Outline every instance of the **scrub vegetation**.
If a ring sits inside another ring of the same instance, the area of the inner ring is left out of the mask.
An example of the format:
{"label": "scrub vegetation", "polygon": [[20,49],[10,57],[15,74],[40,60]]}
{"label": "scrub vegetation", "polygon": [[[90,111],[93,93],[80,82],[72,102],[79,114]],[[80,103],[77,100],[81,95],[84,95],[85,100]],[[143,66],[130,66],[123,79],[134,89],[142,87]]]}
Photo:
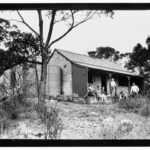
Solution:
{"label": "scrub vegetation", "polygon": [[[46,102],[45,112],[44,115],[37,110],[38,100],[37,98],[28,98],[26,103],[17,102],[17,111],[14,107],[10,107],[10,103],[8,99],[3,105],[3,108],[1,104],[1,121],[1,138],[4,139],[66,139],[146,139],[150,138],[150,128],[149,105],[145,103],[139,108],[140,100],[136,102],[132,100],[128,105],[127,101],[117,102],[109,104],[95,104],[77,103],[69,101],[64,101],[50,100]],[[133,108],[131,103],[138,105]],[[138,107],[138,111],[134,111],[137,109]],[[8,109],[4,109],[7,107]]]}

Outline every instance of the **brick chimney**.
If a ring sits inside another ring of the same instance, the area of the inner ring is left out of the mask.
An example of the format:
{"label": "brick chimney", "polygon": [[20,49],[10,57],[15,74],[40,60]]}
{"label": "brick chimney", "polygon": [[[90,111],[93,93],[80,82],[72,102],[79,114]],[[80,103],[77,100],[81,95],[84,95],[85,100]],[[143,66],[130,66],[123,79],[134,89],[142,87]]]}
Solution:
{"label": "brick chimney", "polygon": [[89,51],[88,54],[90,57],[95,57],[96,51]]}

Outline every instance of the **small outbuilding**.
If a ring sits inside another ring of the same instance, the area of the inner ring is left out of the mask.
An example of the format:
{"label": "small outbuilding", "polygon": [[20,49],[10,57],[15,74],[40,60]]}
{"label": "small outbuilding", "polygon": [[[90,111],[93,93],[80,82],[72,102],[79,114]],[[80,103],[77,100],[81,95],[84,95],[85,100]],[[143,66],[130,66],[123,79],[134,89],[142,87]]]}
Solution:
{"label": "small outbuilding", "polygon": [[123,67],[122,67],[118,64],[105,59],[99,59],[91,56],[83,55],[67,51],[55,49],[51,56],[48,66],[47,85],[47,95],[57,96],[58,95],[62,94],[67,95],[71,95],[74,93],[78,94],[81,97],[85,96],[87,92],[89,86],[91,86],[95,89],[97,86],[101,87],[105,87],[106,92],[108,95],[111,94],[110,85],[110,79],[113,78],[115,79],[117,86],[117,93],[118,93],[122,90],[127,93],[131,92],[130,91],[131,84],[134,82],[138,85],[140,89],[142,89],[143,83],[143,77],[142,77],[130,72],[130,71]]}

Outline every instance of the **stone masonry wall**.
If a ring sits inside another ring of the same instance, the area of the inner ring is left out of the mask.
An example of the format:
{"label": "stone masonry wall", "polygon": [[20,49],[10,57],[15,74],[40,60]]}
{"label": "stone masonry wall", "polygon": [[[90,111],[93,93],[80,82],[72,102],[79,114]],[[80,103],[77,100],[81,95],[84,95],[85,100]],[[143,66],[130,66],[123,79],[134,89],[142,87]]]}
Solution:
{"label": "stone masonry wall", "polygon": [[61,81],[62,79],[61,83],[62,91],[65,95],[72,95],[72,69],[71,62],[69,61],[56,51],[55,51],[53,55],[50,60],[49,64],[47,65],[53,65],[60,66],[62,72],[61,77],[62,75]]}

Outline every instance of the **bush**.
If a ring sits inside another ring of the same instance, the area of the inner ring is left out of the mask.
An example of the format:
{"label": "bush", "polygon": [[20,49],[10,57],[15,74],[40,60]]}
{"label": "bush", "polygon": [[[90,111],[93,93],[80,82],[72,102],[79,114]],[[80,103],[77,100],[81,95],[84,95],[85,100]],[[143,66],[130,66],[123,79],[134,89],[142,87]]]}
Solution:
{"label": "bush", "polygon": [[14,105],[12,97],[11,99],[10,97],[7,101],[3,102],[2,106],[3,108],[3,113],[5,113],[6,118],[9,119],[13,119],[14,120],[18,118],[18,112],[15,106]]}
{"label": "bush", "polygon": [[123,135],[132,131],[133,127],[133,125],[132,121],[124,119],[123,119],[119,125],[116,131],[117,135]]}
{"label": "bush", "polygon": [[46,139],[59,139],[63,128],[63,124],[61,118],[59,116],[59,110],[55,108],[51,107],[50,108],[46,108],[45,113],[45,118],[44,122],[46,127],[45,138]]}
{"label": "bush", "polygon": [[22,95],[19,94],[14,96],[4,97],[3,100],[5,97],[5,101],[4,99],[3,102],[1,98],[0,109],[0,117],[3,118],[2,116],[4,113],[4,116],[8,119],[14,120],[19,119],[19,117],[21,114],[21,112],[25,111],[26,108],[30,108],[29,107],[31,104],[28,102],[23,100],[23,99]]}
{"label": "bush", "polygon": [[5,97],[1,99],[0,106],[0,131],[1,137],[2,135],[4,131],[4,130],[8,130],[10,123],[12,120],[15,120],[19,118],[19,114],[20,114],[18,110],[16,108],[14,102],[14,100],[15,102],[14,97]]}
{"label": "bush", "polygon": [[65,100],[64,99],[63,95],[57,95],[56,100],[61,101]]}
{"label": "bush", "polygon": [[73,102],[78,102],[79,100],[79,95],[75,93],[72,94]]}
{"label": "bush", "polygon": [[147,117],[150,115],[150,103],[148,102],[142,106],[141,111],[141,115]]}
{"label": "bush", "polygon": [[73,102],[73,98],[72,95],[66,95],[66,100],[70,102]]}
{"label": "bush", "polygon": [[129,111],[137,112],[141,106],[141,101],[138,100],[140,99],[134,98],[128,98],[127,100],[123,100],[119,102],[119,108],[128,110]]}
{"label": "bush", "polygon": [[118,96],[115,96],[111,97],[112,102],[114,103],[118,101],[119,99],[119,97]]}
{"label": "bush", "polygon": [[133,99],[133,97],[129,97],[125,100],[119,101],[119,108],[124,109],[128,111],[132,111],[133,112],[138,113],[144,116],[149,116],[150,114],[150,101],[148,97],[149,96],[145,96],[139,95],[138,97],[134,97]]}

